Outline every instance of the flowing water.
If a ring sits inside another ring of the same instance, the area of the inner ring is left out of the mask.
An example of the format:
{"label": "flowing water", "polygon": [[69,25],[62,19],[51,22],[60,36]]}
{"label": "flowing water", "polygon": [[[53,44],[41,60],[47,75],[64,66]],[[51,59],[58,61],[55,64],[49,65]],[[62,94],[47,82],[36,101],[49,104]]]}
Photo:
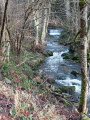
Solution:
{"label": "flowing water", "polygon": [[[66,86],[75,86],[75,92],[73,96],[71,96],[75,99],[73,100],[78,102],[78,96],[80,95],[81,85],[81,79],[80,75],[75,76],[71,74],[72,71],[76,71],[80,72],[80,67],[79,63],[74,62],[76,61],[71,60],[67,60],[63,59],[62,54],[64,53],[68,53],[69,51],[69,47],[67,46],[65,46],[58,44],[58,40],[61,30],[54,30],[52,29],[48,31],[49,35],[53,36],[50,38],[51,39],[47,41],[47,45],[45,49],[48,50],[52,51],[53,52],[53,56],[47,57],[46,56],[45,61],[40,67],[40,69],[44,70],[43,71],[43,75],[48,77],[55,78],[55,86],[61,86],[59,85]],[[88,106],[90,106],[89,104],[90,102],[89,97],[88,99]],[[89,112],[90,114],[90,110],[89,108]],[[76,97],[74,96],[77,95]]]}

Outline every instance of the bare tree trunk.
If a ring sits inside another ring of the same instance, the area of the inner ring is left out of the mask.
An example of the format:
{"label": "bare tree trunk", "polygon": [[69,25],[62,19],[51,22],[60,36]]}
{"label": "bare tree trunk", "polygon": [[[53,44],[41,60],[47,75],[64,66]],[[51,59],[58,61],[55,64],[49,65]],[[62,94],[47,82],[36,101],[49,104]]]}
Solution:
{"label": "bare tree trunk", "polygon": [[50,3],[46,3],[46,5],[44,11],[43,26],[42,27],[42,34],[41,39],[43,45],[45,42],[46,33],[49,20],[50,9],[51,9]]}
{"label": "bare tree trunk", "polygon": [[5,25],[6,15],[8,3],[8,0],[6,0],[4,12],[4,16],[3,17],[1,29],[0,38],[0,52],[2,48],[2,39],[4,31]]}
{"label": "bare tree trunk", "polygon": [[43,24],[42,28],[42,32],[41,41],[43,45],[45,41],[46,31],[47,19],[47,9],[43,10],[45,11],[45,15],[43,21],[44,21]]}
{"label": "bare tree trunk", "polygon": [[35,43],[37,47],[39,43],[39,11],[37,9],[36,14],[34,11],[34,18],[36,30],[36,36]]}
{"label": "bare tree trunk", "polygon": [[44,14],[45,12],[44,16],[45,14],[43,21],[42,32],[41,41],[43,45],[45,42],[46,33],[47,27],[47,16],[48,18],[47,13],[48,12],[47,9],[48,8],[44,9]]}
{"label": "bare tree trunk", "polygon": [[88,37],[88,49],[90,52],[90,28],[89,26]]}
{"label": "bare tree trunk", "polygon": [[66,18],[69,23],[70,21],[70,1],[68,0],[66,0],[65,3],[66,14]]}
{"label": "bare tree trunk", "polygon": [[78,33],[79,27],[79,15],[78,17],[79,13],[78,15],[79,7],[79,0],[73,0],[73,4],[72,13],[72,22],[74,26],[73,27],[73,31],[76,35]]}
{"label": "bare tree trunk", "polygon": [[84,0],[79,0],[80,12],[81,17],[80,20],[80,26],[81,30],[80,37],[80,45],[81,51],[80,49],[81,53],[80,51],[81,55],[80,57],[81,61],[81,77],[82,83],[81,88],[81,92],[79,106],[79,111],[83,113],[85,113],[86,112],[87,98],[88,79],[87,64],[87,29],[88,25],[86,24],[88,24],[87,17],[87,9],[88,11],[87,7],[87,3],[86,2],[88,1]]}
{"label": "bare tree trunk", "polygon": [[9,61],[10,47],[9,35],[7,30],[6,27],[6,15],[7,11],[8,3],[9,0],[6,0],[5,4],[4,1],[5,0],[1,0],[3,1],[0,1],[0,11],[2,14],[0,16],[1,23],[0,24],[1,31],[0,32],[0,61],[5,62],[3,61],[8,60]]}

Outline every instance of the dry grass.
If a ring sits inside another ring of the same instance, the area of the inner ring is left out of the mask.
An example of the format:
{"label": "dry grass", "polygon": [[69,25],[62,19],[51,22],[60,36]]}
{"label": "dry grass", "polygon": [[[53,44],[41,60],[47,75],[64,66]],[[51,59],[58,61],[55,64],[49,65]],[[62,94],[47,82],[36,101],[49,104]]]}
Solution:
{"label": "dry grass", "polygon": [[[13,117],[13,119],[15,119],[21,114],[26,117],[28,118],[30,116],[31,118],[39,120],[65,120],[60,118],[62,118],[62,116],[58,115],[55,108],[55,105],[51,104],[50,103],[45,96],[41,95],[42,94],[38,95],[34,95],[33,91],[28,92],[26,91],[22,91],[18,89],[15,89],[9,85],[8,85],[5,83],[1,81],[0,82],[0,93],[4,95],[5,95],[8,100],[13,100],[14,102],[14,106],[11,110],[11,114],[12,112],[12,110],[15,109],[16,113]],[[29,109],[33,108],[33,110],[32,111]],[[23,108],[22,106],[23,103]],[[28,120],[30,119],[26,119]],[[65,119],[65,116],[64,117]]]}

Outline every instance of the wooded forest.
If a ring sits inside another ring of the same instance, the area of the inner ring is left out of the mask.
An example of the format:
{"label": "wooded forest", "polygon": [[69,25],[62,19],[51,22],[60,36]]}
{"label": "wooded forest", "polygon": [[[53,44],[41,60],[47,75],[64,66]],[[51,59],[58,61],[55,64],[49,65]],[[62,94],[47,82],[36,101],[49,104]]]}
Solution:
{"label": "wooded forest", "polygon": [[90,0],[0,0],[0,120],[90,120],[90,58]]}

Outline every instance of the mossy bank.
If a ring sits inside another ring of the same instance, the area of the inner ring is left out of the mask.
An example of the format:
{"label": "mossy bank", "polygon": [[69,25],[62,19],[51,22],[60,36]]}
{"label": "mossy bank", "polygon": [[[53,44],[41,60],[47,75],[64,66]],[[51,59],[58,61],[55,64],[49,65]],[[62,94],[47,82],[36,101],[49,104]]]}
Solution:
{"label": "mossy bank", "polygon": [[[17,86],[22,90],[27,90],[32,88],[33,87],[38,86],[37,79],[34,79],[38,77],[39,80],[38,81],[40,80],[40,75],[38,75],[37,67],[38,67],[41,62],[43,62],[45,57],[44,56],[44,55],[38,52],[29,52],[25,50],[23,50],[20,57],[16,58],[18,57],[13,56],[10,58],[10,62],[6,62],[2,65],[1,66],[1,72],[3,76],[3,81],[6,77],[7,78],[11,81],[11,85],[15,86],[13,87],[17,87]],[[44,85],[41,85],[41,88],[43,88],[39,90],[41,91],[42,90],[44,89]]]}

